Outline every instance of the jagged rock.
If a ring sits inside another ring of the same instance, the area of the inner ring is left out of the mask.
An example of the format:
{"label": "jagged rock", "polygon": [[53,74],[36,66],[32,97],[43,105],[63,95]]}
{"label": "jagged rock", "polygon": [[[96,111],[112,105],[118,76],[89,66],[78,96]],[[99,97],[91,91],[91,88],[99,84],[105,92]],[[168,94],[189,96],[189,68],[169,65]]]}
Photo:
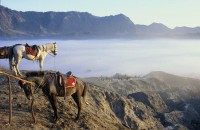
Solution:
{"label": "jagged rock", "polygon": [[[94,130],[105,129],[121,129],[125,130],[132,129],[150,129],[154,130],[169,129],[199,129],[199,124],[200,112],[199,103],[200,99],[199,94],[199,87],[200,81],[195,79],[178,77],[174,76],[172,81],[171,75],[164,73],[156,73],[143,77],[137,77],[125,76],[125,78],[117,76],[112,77],[88,78],[82,79],[89,83],[87,101],[90,105],[83,104],[81,116],[79,121],[74,121],[77,111],[77,107],[72,98],[69,96],[65,102],[62,97],[57,98],[58,102],[60,119],[57,124],[53,124],[52,117],[53,111],[47,99],[39,92],[35,94],[36,99],[35,104],[36,120],[37,118],[38,123],[34,125],[31,125],[32,121],[31,114],[29,113],[30,107],[30,102],[26,102],[24,93],[19,90],[16,80],[12,80],[13,96],[13,123],[9,129],[72,129],[76,130],[83,129],[90,129]],[[8,117],[9,113],[8,96],[8,89],[5,76],[0,75],[0,79],[5,81],[0,83],[0,104],[1,102],[0,111],[0,129],[5,130],[9,127],[5,125],[8,121]],[[178,83],[177,81],[182,81],[182,83]],[[180,87],[176,86],[180,84]]]}
{"label": "jagged rock", "polygon": [[158,113],[164,113],[168,111],[167,105],[165,103],[159,94],[155,93],[139,92],[136,93],[130,94],[129,93],[128,97],[132,97],[133,98],[137,101],[141,102],[146,105],[150,107]]}

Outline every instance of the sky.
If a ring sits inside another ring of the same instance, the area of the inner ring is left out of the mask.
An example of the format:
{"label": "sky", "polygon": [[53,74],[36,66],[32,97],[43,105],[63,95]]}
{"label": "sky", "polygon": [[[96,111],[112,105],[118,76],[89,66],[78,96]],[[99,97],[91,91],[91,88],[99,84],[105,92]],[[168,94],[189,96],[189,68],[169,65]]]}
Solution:
{"label": "sky", "polygon": [[1,0],[1,5],[2,5],[11,9],[19,11],[30,11],[45,12],[49,11],[64,12],[71,11],[88,12],[96,16],[103,16],[116,15],[121,13],[125,15],[131,19],[133,23],[138,24],[149,25],[154,22],[163,24],[170,28],[185,26],[190,27],[195,27],[200,26],[200,0]]}

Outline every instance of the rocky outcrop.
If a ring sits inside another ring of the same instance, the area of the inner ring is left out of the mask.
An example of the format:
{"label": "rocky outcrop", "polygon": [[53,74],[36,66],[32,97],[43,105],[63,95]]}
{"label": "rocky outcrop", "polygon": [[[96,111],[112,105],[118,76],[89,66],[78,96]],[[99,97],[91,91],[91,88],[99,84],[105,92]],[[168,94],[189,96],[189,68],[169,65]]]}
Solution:
{"label": "rocky outcrop", "polygon": [[[130,76],[117,74],[112,77],[107,77],[95,79],[87,79],[87,81],[100,86],[105,89],[114,92],[118,94],[118,99],[115,94],[113,95],[112,93],[106,94],[107,100],[108,100],[112,110],[116,113],[117,116],[123,123],[128,124],[126,119],[132,119],[132,123],[140,128],[137,124],[142,124],[144,123],[147,128],[151,130],[152,125],[148,126],[148,121],[149,123],[152,119],[155,125],[158,121],[162,127],[156,128],[158,127],[153,127],[153,129],[163,129],[161,128],[170,129],[196,129],[200,128],[199,117],[200,110],[198,106],[200,99],[199,94],[200,90],[199,83],[200,85],[200,80],[191,78],[183,77],[178,76],[157,71],[158,72],[152,72],[143,77],[132,77]],[[134,114],[131,114],[131,111],[134,111]],[[121,112],[119,115],[119,111]],[[127,115],[131,115],[130,117]],[[142,128],[146,127],[141,127]]]}
{"label": "rocky outcrop", "polygon": [[[171,129],[177,129],[194,130],[200,128],[200,111],[199,104],[200,100],[199,93],[199,88],[200,80],[172,75],[162,72],[153,72],[143,77],[135,77],[118,74],[112,77],[88,78],[82,79],[88,83],[88,90],[87,101],[89,105],[82,103],[83,107],[80,120],[76,122],[74,120],[77,111],[77,107],[72,98],[68,97],[67,101],[64,101],[63,98],[57,98],[58,102],[60,119],[56,125],[54,124],[52,116],[53,112],[50,104],[43,95],[41,91],[35,93],[36,100],[35,103],[35,110],[38,123],[34,125],[30,125],[32,121],[30,113],[28,112],[30,104],[16,82],[18,81],[12,80],[13,100],[13,124],[11,125],[11,129],[73,129],[77,130],[80,129],[90,129],[94,130],[105,129],[115,129],[124,130],[133,129],[137,130],[148,129],[152,130]],[[8,129],[8,125],[5,125],[8,120],[9,111],[8,112],[9,107],[8,103],[9,99],[9,92],[7,86],[7,78],[2,75],[0,75],[1,82],[0,83],[1,88],[0,91],[0,118],[2,119],[0,122],[0,129]],[[0,68],[0,70],[6,71],[10,74],[10,71]]]}
{"label": "rocky outcrop", "polygon": [[139,92],[131,94],[128,95],[129,98],[134,98],[136,102],[137,101],[140,102],[148,106],[149,107],[151,107],[155,112],[160,113],[164,113],[168,112],[168,110],[167,106],[159,94],[155,93]]}

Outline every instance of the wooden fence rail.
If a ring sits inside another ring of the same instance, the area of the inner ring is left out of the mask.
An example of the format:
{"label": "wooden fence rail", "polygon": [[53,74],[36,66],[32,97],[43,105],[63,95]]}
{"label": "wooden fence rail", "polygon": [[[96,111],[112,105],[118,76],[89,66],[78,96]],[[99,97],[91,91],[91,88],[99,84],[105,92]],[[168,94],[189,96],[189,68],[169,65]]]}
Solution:
{"label": "wooden fence rail", "polygon": [[[9,90],[9,126],[12,122],[12,89],[10,81],[10,77],[14,78],[15,79],[20,80],[24,82],[29,83],[31,88],[30,87],[32,93],[32,82],[25,80],[19,77],[17,77],[7,73],[0,70],[0,74],[7,76],[8,80]],[[32,117],[34,121],[35,122],[36,122],[33,109],[34,99],[33,97],[32,101],[31,106]]]}

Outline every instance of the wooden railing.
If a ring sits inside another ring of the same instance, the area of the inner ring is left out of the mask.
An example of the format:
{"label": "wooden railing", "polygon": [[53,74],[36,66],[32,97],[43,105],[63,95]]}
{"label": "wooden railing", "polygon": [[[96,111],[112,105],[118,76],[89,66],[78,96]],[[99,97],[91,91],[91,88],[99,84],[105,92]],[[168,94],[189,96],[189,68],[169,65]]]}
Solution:
{"label": "wooden railing", "polygon": [[[32,89],[32,82],[25,80],[19,77],[17,77],[7,73],[0,70],[0,74],[7,76],[8,80],[9,90],[9,126],[12,122],[12,89],[10,81],[10,78],[12,78],[23,81],[24,82],[29,83],[31,88],[30,87],[31,91],[32,92],[33,92]],[[34,99],[35,98],[32,98],[31,109],[32,113],[32,117],[34,121],[35,122],[36,122],[33,109]]]}

